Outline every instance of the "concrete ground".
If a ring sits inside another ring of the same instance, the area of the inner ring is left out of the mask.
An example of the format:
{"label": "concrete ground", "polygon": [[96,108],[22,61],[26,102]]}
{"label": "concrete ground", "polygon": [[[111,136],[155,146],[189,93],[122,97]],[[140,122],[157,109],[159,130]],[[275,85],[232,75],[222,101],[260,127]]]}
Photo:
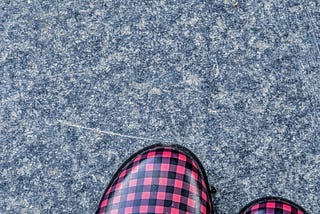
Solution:
{"label": "concrete ground", "polygon": [[113,174],[125,159],[139,149],[155,143],[180,144],[190,149],[202,160],[210,181],[218,191],[212,201],[221,213],[235,213],[251,200],[268,195],[281,196],[300,204],[311,213],[320,213],[320,149],[319,145],[320,85],[320,2],[316,0],[274,0],[222,1],[204,0],[172,1],[88,0],[84,1],[58,0],[47,1],[25,0],[2,0],[0,7],[0,213],[93,213],[101,193]]}

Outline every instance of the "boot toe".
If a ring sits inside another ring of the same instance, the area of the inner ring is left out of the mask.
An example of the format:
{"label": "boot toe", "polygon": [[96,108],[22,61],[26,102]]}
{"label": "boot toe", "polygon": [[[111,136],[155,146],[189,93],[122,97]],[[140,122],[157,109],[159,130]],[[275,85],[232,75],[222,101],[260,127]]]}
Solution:
{"label": "boot toe", "polygon": [[131,157],[118,171],[107,188],[101,200],[96,213],[191,213],[213,213],[210,193],[206,175],[201,164],[194,154],[185,148],[177,145],[169,146],[157,145],[140,151]]}
{"label": "boot toe", "polygon": [[258,199],[250,203],[242,209],[239,214],[307,214],[307,213],[303,208],[296,204],[286,199],[275,197],[268,197],[264,198]]}

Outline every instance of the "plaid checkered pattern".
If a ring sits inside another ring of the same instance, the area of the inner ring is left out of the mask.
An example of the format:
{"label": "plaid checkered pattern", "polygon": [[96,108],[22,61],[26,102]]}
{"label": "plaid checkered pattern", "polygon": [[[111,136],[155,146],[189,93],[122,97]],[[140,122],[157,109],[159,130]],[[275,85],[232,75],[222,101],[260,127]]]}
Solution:
{"label": "plaid checkered pattern", "polygon": [[209,191],[207,178],[200,162],[192,156],[192,153],[184,148],[176,145],[168,146],[157,145],[146,150],[143,150],[132,157],[117,173],[107,188],[96,212],[100,214],[107,213],[113,214],[118,213],[130,214],[131,213],[167,213],[171,214],[178,213],[213,213],[211,198]]}
{"label": "plaid checkered pattern", "polygon": [[240,214],[306,214],[306,212],[301,208],[288,201],[279,200],[275,200],[269,199],[271,200],[257,202],[247,208],[244,212],[240,212]]}

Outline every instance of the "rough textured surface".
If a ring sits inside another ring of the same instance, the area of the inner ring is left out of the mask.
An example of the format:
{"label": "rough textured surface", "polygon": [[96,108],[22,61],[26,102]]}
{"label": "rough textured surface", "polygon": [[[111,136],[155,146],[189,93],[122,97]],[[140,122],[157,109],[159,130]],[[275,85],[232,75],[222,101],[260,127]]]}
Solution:
{"label": "rough textured surface", "polygon": [[319,0],[303,0],[237,1],[179,1],[112,1],[102,0],[74,1],[66,0],[42,1],[28,0],[24,1],[2,0],[0,4],[0,170],[0,213],[92,213],[103,189],[117,168],[128,156],[144,146],[159,142],[183,144],[199,156],[208,172],[210,182],[216,186],[218,192],[214,198],[214,203],[221,213],[236,213],[240,208],[253,199],[267,195],[283,196],[300,204],[312,213],[320,213],[320,149],[319,145],[320,85],[320,21]]}

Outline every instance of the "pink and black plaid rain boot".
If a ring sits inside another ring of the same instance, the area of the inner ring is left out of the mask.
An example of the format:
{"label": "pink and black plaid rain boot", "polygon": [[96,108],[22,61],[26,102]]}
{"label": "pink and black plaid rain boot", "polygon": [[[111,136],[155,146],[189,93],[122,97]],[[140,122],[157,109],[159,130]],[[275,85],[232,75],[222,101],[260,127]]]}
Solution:
{"label": "pink and black plaid rain boot", "polygon": [[296,204],[286,199],[281,198],[277,197],[266,197],[264,198],[258,199],[250,203],[243,208],[239,213],[240,214],[307,214],[307,213],[303,208]]}
{"label": "pink and black plaid rain boot", "polygon": [[112,214],[151,213],[162,214],[166,213],[170,214],[181,213],[214,213],[207,177],[202,165],[196,156],[190,150],[178,145],[167,146],[161,145],[153,145],[138,152],[129,158],[120,168],[112,179],[105,191],[96,211],[96,214]]}

